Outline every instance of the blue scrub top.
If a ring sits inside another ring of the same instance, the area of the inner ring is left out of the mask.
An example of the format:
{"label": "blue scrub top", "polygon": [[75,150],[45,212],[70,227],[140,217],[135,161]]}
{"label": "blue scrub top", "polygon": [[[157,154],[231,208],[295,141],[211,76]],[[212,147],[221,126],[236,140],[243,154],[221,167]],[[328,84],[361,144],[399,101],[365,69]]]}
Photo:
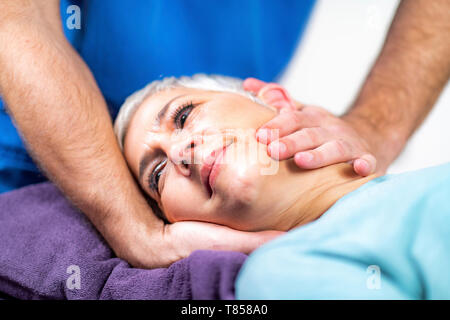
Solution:
{"label": "blue scrub top", "polygon": [[[267,81],[275,81],[285,68],[297,46],[313,7],[315,0],[287,0],[283,1],[237,0],[219,1],[189,0],[135,0],[131,1],[115,0],[71,0],[61,0],[61,13],[65,35],[90,68],[107,102],[110,113],[114,119],[121,105],[127,96],[153,80],[168,76],[192,75],[199,72],[220,74],[243,78],[252,76]],[[9,190],[45,179],[26,152],[22,141],[0,99],[0,192]],[[81,29],[68,30],[66,22],[74,12],[66,9],[71,5],[77,5],[81,10]]]}

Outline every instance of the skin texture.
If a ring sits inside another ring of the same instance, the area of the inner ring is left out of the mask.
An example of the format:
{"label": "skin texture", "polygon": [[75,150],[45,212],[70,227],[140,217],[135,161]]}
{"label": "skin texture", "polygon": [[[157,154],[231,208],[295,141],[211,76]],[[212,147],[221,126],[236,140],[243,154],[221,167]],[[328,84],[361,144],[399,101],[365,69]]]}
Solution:
{"label": "skin texture", "polygon": [[[251,77],[244,82],[244,88],[258,95],[264,101],[281,109],[288,109],[287,114],[281,114],[261,127],[261,142],[270,144],[268,151],[270,155],[270,145],[278,149],[281,143],[286,147],[278,153],[281,160],[293,157],[299,168],[312,169],[343,161],[352,161],[355,172],[363,176],[376,172],[382,174],[401,152],[409,138],[421,124],[431,109],[450,76],[450,42],[448,38],[450,31],[450,2],[446,0],[404,0],[400,4],[389,31],[382,50],[353,104],[345,114],[339,117],[332,115],[321,107],[305,106],[300,110],[292,110],[291,106],[284,103],[279,98],[283,95],[275,84],[267,84]],[[276,141],[265,138],[264,129],[280,129],[280,139]],[[316,128],[311,130],[313,122]]]}
{"label": "skin texture", "polygon": [[[316,219],[338,199],[374,177],[362,178],[354,173],[347,163],[314,170],[302,170],[295,165],[293,159],[281,161],[275,160],[267,154],[265,145],[255,139],[255,129],[277,115],[276,111],[238,94],[185,88],[177,88],[163,91],[146,98],[131,119],[124,145],[124,154],[131,169],[144,191],[158,202],[169,222],[191,220],[215,223],[246,231],[273,230],[286,231]],[[228,146],[210,194],[201,179],[201,170],[213,150],[221,149],[224,145]],[[166,164],[160,172],[160,192],[155,192],[149,185],[147,178],[161,162]],[[168,117],[156,125],[155,118],[168,101],[172,101],[166,113],[173,115],[179,109],[184,116],[183,126],[178,120],[180,116]],[[153,155],[144,170],[139,168],[142,159],[148,154]],[[277,168],[266,175],[260,170],[268,167]],[[185,109],[190,103],[193,107]]]}
{"label": "skin texture", "polygon": [[[272,233],[244,233],[206,223],[182,222],[166,226],[153,215],[128,169],[115,139],[105,102],[89,69],[65,39],[61,29],[58,0],[5,0],[0,3],[0,92],[25,141],[30,154],[43,171],[79,209],[85,213],[102,234],[118,256],[127,260],[135,266],[150,267],[166,266],[198,249],[219,249],[249,252],[276,235]],[[379,171],[385,169],[399,153],[410,135],[426,115],[448,78],[449,70],[448,14],[449,2],[445,0],[411,0],[402,2],[389,33],[386,44],[350,113],[342,118],[369,146],[368,151],[376,156]]]}

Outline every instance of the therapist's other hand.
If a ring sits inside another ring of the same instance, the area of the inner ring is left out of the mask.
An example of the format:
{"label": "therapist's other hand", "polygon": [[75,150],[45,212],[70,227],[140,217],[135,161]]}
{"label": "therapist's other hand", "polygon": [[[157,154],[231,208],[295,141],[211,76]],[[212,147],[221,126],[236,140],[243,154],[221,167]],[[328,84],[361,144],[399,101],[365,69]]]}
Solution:
{"label": "therapist's other hand", "polygon": [[158,251],[153,253],[162,256],[166,255],[166,266],[180,259],[188,257],[193,250],[214,250],[237,251],[248,254],[266,242],[285,233],[278,231],[271,231],[249,232],[235,230],[228,227],[206,222],[184,221],[164,225],[162,237],[163,241]]}
{"label": "therapist's other hand", "polygon": [[323,108],[301,104],[293,100],[285,89],[276,83],[268,83],[252,78],[248,78],[243,82],[244,89],[254,93],[265,103],[277,108],[279,112],[277,116],[259,128],[256,136],[259,142],[268,144],[268,153],[271,157],[281,160],[293,158],[298,167],[305,169],[313,169],[343,162],[351,162],[356,173],[362,176],[370,175],[377,170],[377,160],[370,151],[369,144],[351,123],[332,114]]}

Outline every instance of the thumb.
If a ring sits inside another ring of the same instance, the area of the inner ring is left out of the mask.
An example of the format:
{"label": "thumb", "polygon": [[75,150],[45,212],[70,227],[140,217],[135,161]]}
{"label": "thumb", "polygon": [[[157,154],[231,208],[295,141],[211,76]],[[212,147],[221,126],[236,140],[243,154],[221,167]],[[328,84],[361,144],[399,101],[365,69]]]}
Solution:
{"label": "thumb", "polygon": [[369,175],[375,172],[376,168],[376,160],[374,156],[370,154],[366,154],[353,161],[353,167],[355,172],[359,175],[364,177]]}

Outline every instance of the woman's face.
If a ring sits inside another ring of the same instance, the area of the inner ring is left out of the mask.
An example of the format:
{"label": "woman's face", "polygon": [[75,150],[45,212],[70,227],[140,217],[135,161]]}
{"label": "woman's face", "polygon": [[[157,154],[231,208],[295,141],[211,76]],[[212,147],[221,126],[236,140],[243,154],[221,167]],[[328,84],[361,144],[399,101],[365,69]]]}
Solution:
{"label": "woman's face", "polygon": [[203,221],[226,225],[239,230],[255,230],[270,229],[276,217],[291,204],[283,202],[283,177],[286,173],[284,167],[267,155],[267,146],[257,142],[255,138],[255,130],[276,115],[275,111],[238,94],[185,88],[177,88],[160,92],[147,98],[138,109],[131,120],[124,144],[125,158],[144,191],[156,200],[169,222],[188,220]]}

